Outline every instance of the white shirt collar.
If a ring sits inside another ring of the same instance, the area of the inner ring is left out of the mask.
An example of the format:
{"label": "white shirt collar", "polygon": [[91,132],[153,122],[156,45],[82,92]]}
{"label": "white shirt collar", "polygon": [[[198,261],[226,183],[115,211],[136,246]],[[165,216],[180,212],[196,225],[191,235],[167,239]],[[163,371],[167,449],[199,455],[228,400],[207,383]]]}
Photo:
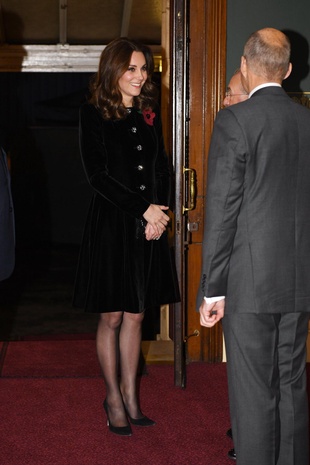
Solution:
{"label": "white shirt collar", "polygon": [[270,86],[278,87],[282,87],[279,83],[271,82],[267,82],[269,83],[264,83],[255,87],[249,94],[249,98],[258,90],[267,87],[272,87]]}

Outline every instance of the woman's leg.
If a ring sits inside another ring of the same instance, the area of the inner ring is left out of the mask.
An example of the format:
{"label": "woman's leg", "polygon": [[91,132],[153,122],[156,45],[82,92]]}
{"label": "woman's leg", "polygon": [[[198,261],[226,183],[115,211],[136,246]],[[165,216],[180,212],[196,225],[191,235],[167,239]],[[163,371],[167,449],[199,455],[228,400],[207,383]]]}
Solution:
{"label": "woman's leg", "polygon": [[120,331],[120,356],[121,378],[121,389],[125,405],[130,417],[135,419],[143,417],[139,407],[137,395],[137,374],[140,356],[141,345],[142,323],[144,317],[144,313],[135,314],[124,312],[123,316],[123,320]]}
{"label": "woman's leg", "polygon": [[112,425],[115,427],[120,427],[128,425],[128,423],[124,408],[122,397],[119,385],[119,341],[120,327],[122,326],[123,312],[112,312],[110,313],[101,313],[98,324],[96,341],[97,351],[99,361],[103,375],[106,387],[106,396],[108,411],[108,415]]}

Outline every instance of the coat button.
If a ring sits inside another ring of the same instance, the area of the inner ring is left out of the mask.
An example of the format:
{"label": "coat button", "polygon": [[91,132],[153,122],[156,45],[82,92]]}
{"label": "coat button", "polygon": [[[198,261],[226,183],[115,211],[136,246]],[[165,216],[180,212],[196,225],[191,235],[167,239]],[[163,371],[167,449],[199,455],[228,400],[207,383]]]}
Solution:
{"label": "coat button", "polygon": [[143,185],[140,185],[139,189],[140,187],[140,190],[144,191],[146,188],[146,186],[142,184]]}
{"label": "coat button", "polygon": [[141,171],[145,168],[141,165],[138,165],[137,169],[140,171]]}
{"label": "coat button", "polygon": [[142,145],[139,145],[136,147],[138,151],[141,151],[142,149]]}
{"label": "coat button", "polygon": [[131,130],[134,134],[135,133],[137,132],[137,128],[136,127],[132,127]]}

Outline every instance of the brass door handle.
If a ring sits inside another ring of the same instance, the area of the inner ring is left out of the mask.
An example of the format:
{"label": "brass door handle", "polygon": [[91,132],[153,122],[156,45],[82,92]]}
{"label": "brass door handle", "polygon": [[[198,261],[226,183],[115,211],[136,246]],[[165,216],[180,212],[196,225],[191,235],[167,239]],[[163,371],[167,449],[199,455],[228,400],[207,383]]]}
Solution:
{"label": "brass door handle", "polygon": [[187,168],[183,167],[183,176],[188,172],[190,176],[189,177],[190,182],[189,183],[189,190],[190,196],[189,201],[189,205],[188,207],[182,206],[182,213],[184,214],[185,212],[193,210],[195,207],[196,191],[196,187],[195,180],[196,182],[195,170],[190,168]]}

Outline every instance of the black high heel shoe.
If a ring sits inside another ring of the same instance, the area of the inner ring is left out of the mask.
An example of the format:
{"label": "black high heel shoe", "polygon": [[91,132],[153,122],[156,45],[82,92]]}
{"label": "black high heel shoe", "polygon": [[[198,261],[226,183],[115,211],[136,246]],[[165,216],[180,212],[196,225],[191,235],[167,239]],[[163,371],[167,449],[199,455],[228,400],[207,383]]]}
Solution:
{"label": "black high heel shoe", "polygon": [[122,436],[130,436],[132,435],[132,431],[130,425],[128,424],[127,426],[117,427],[112,425],[109,418],[107,401],[106,398],[103,403],[103,406],[107,416],[107,424],[109,428],[109,430],[115,434]]}
{"label": "black high heel shoe", "polygon": [[153,426],[157,423],[156,422],[146,416],[144,416],[138,419],[135,419],[131,417],[128,415],[129,421],[130,419],[131,424],[138,426],[146,427]]}
{"label": "black high heel shoe", "polygon": [[130,423],[134,425],[139,426],[146,427],[153,426],[157,423],[146,416],[144,414],[141,418],[135,419],[130,416],[125,406],[125,410],[129,419]]}

